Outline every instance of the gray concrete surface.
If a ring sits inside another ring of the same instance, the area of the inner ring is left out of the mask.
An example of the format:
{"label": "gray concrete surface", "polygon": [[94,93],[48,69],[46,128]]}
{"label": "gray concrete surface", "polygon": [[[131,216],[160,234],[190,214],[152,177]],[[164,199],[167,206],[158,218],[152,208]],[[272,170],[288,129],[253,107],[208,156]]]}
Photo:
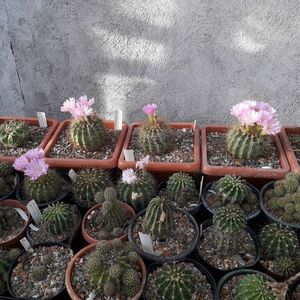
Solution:
{"label": "gray concrete surface", "polygon": [[67,97],[85,95],[96,98],[97,111],[105,118],[111,117],[114,109],[123,109],[126,122],[130,122],[143,118],[141,108],[145,103],[154,102],[159,103],[159,114],[167,120],[185,121],[197,119],[199,124],[232,122],[229,112],[231,106],[245,99],[269,101],[278,111],[283,124],[300,124],[300,0],[259,0],[253,1],[231,0],[44,0],[0,0],[0,39],[1,43],[0,64],[0,104],[1,114],[34,115],[36,110],[43,110],[50,116],[61,118],[67,117],[59,111],[60,105]]}

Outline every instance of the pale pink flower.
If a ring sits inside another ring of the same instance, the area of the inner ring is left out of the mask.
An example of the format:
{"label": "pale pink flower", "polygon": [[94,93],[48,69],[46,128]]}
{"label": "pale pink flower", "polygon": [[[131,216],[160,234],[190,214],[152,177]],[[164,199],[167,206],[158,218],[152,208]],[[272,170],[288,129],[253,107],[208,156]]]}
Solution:
{"label": "pale pink flower", "polygon": [[88,100],[87,95],[86,95],[79,97],[78,102],[80,105],[91,106],[94,104],[94,98],[89,99]]}
{"label": "pale pink flower", "polygon": [[144,157],[143,158],[136,162],[136,168],[141,169],[141,170],[145,168],[144,167],[149,163],[149,155],[148,155]]}
{"label": "pale pink flower", "polygon": [[22,155],[22,156],[16,159],[13,165],[14,169],[20,171],[24,172],[26,170],[27,166],[29,163],[29,161],[27,157],[25,156],[27,155]]}
{"label": "pale pink flower", "polygon": [[43,159],[32,159],[27,166],[24,172],[25,175],[30,177],[32,179],[30,180],[35,180],[44,175],[48,173],[47,172],[49,167],[45,162]]}
{"label": "pale pink flower", "polygon": [[137,177],[134,170],[132,169],[127,169],[122,172],[122,180],[124,183],[131,184],[135,183],[137,181]]}
{"label": "pale pink flower", "polygon": [[36,149],[32,149],[26,152],[25,156],[30,160],[31,159],[40,159],[44,158],[44,150],[40,148],[34,148]]}
{"label": "pale pink flower", "polygon": [[88,99],[86,95],[85,96],[81,96],[77,101],[73,98],[66,100],[61,108],[61,111],[71,113],[71,114],[74,119],[78,119],[83,118],[87,120],[87,117],[93,114],[93,111],[92,106],[94,103],[94,98],[90,99]]}
{"label": "pale pink flower", "polygon": [[143,107],[143,112],[149,116],[150,115],[154,115],[155,113],[156,115],[157,105],[153,103],[151,104],[147,104],[147,105]]}
{"label": "pale pink flower", "polygon": [[68,99],[64,102],[62,107],[61,108],[61,112],[68,112],[72,114],[72,113],[76,107],[76,105],[75,98],[70,98]]}

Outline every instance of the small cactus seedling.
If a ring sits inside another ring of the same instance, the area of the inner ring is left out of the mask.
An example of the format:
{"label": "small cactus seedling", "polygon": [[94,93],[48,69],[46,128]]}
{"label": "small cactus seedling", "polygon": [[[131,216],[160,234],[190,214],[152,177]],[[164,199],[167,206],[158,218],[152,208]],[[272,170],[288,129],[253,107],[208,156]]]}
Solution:
{"label": "small cactus seedling", "polygon": [[41,266],[37,266],[32,272],[31,277],[34,282],[45,281],[43,280],[47,279],[48,274],[48,270],[47,266],[43,265],[39,265]]}
{"label": "small cactus seedling", "polygon": [[9,229],[17,224],[20,217],[19,215],[13,208],[4,206],[0,206],[0,236],[1,240],[2,238]]}

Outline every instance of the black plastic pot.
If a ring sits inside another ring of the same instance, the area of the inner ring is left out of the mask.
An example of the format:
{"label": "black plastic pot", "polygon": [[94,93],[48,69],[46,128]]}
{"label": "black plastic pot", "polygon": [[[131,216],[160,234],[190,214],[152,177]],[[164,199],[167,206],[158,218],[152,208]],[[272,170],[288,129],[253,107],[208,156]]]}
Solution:
{"label": "black plastic pot", "polygon": [[283,224],[283,225],[291,227],[297,231],[298,234],[300,230],[300,224],[290,224],[286,222],[281,220],[275,216],[270,213],[267,209],[264,204],[264,196],[265,192],[274,187],[274,183],[277,181],[272,181],[263,186],[263,187],[260,192],[259,200],[260,206],[263,212],[270,223],[276,223]]}
{"label": "black plastic pot", "polygon": [[[199,200],[199,203],[193,208],[191,208],[187,209],[188,213],[192,215],[193,216],[195,216],[200,209],[201,207],[201,203]],[[166,188],[167,184],[167,180],[160,182],[156,188],[155,193],[157,196],[161,190]]]}
{"label": "black plastic pot", "polygon": [[14,199],[14,196],[17,190],[20,183],[20,176],[16,173],[15,172],[16,184],[14,186],[13,190],[8,194],[4,196],[1,199],[0,197],[0,201],[2,201],[8,199]]}
{"label": "black plastic pot", "polygon": [[[196,259],[200,261],[200,263],[204,265],[211,273],[214,277],[214,278],[218,278],[223,276],[229,272],[233,271],[234,270],[238,270],[245,267],[236,268],[232,269],[227,269],[225,270],[219,269],[211,265],[200,256],[197,250],[195,252]],[[260,246],[255,234],[250,227],[247,226],[245,230],[245,231],[249,233],[254,242],[256,250],[256,257],[254,263],[250,265],[247,265],[246,268],[250,268],[255,266],[258,262],[260,258]],[[213,225],[213,224],[212,220],[208,220],[206,221],[200,225],[200,242],[198,243],[201,243],[201,238],[203,230]]]}
{"label": "black plastic pot", "polygon": [[[210,189],[213,183],[217,181],[212,181],[205,185],[200,196],[200,201],[204,208],[211,216],[214,215],[214,210],[208,206],[206,202],[205,197],[207,193]],[[260,194],[258,189],[252,185],[248,183],[247,182],[247,186],[249,186],[257,197],[257,201],[259,202],[259,198]],[[247,221],[250,221],[258,217],[261,211],[259,208],[256,212],[248,216],[247,217]]]}
{"label": "black plastic pot", "polygon": [[[200,272],[204,275],[211,286],[211,289],[214,296],[216,295],[216,283],[214,279],[210,273],[206,268],[196,261],[192,259],[186,258],[187,259],[177,260],[169,263],[178,263],[180,262],[193,263]],[[150,264],[147,270],[147,279],[145,285],[144,291],[148,290],[147,289],[147,283],[149,274],[153,272],[163,264],[161,263],[156,263],[158,262]],[[143,294],[143,299],[146,300],[145,291]]]}
{"label": "black plastic pot", "polygon": [[293,299],[292,296],[293,298],[293,294],[296,288],[300,283],[300,279],[299,277],[296,281],[289,286],[288,295],[289,299]]}
{"label": "black plastic pot", "polygon": [[[15,296],[12,290],[11,283],[10,279],[11,279],[12,274],[13,270],[18,263],[19,258],[27,252],[25,250],[21,252],[19,256],[15,258],[10,267],[8,274],[8,280],[7,284],[8,290],[10,293],[14,298],[12,299],[25,300],[33,300],[38,298],[22,298]],[[44,300],[51,300],[49,299],[55,300],[66,299],[65,294],[66,296],[66,290],[65,285],[57,294],[50,298],[44,298]],[[34,245],[33,248],[37,248],[43,246],[49,246],[49,247],[53,246],[68,247],[66,244],[60,243],[48,242],[44,242],[46,243],[42,243]]]}
{"label": "black plastic pot", "polygon": [[144,215],[146,211],[146,209],[143,210],[138,213],[131,221],[128,228],[128,238],[134,249],[140,256],[148,261],[153,262],[163,263],[167,262],[180,260],[185,258],[190,254],[191,254],[197,245],[199,236],[199,228],[197,223],[193,217],[186,211],[182,209],[176,209],[176,210],[181,212],[187,216],[192,224],[194,225],[195,231],[194,239],[193,240],[186,250],[182,253],[169,257],[163,257],[150,254],[149,254],[145,252],[140,248],[136,245],[133,236],[133,230],[135,223],[135,222],[139,217]]}

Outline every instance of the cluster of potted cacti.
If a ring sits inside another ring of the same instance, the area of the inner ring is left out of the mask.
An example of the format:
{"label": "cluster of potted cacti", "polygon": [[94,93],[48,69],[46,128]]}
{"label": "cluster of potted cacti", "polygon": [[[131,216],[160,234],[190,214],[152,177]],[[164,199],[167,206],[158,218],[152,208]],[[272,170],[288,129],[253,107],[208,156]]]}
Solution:
{"label": "cluster of potted cacti", "polygon": [[232,107],[231,113],[240,123],[235,126],[207,126],[200,131],[194,123],[169,123],[157,117],[158,106],[153,103],[142,107],[149,120],[128,126],[124,123],[117,128],[113,121],[102,120],[93,107],[95,100],[82,95],[79,99],[70,98],[64,102],[60,111],[70,113],[73,118],[59,123],[48,118],[46,127],[40,127],[36,119],[0,117],[0,295],[24,299],[107,299],[147,299],[151,300],[196,299],[214,300],[221,299],[243,299],[282,300],[295,299],[300,292],[300,251],[298,239],[300,224],[300,177],[294,165],[292,174],[282,146],[288,138],[297,160],[300,133],[286,128],[282,130],[275,110],[265,102],[245,101]]}

